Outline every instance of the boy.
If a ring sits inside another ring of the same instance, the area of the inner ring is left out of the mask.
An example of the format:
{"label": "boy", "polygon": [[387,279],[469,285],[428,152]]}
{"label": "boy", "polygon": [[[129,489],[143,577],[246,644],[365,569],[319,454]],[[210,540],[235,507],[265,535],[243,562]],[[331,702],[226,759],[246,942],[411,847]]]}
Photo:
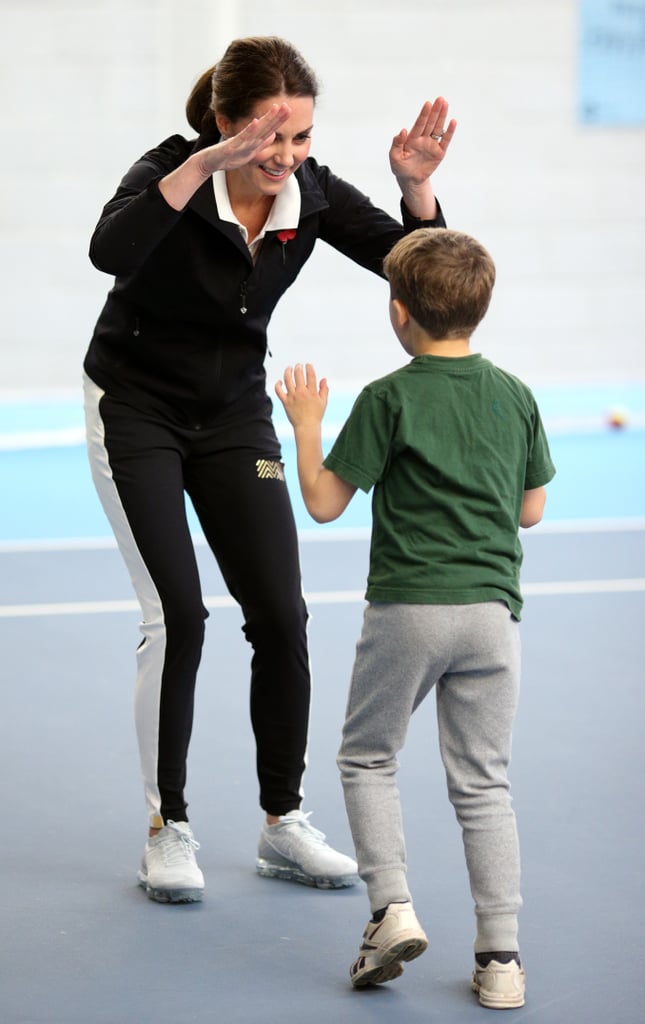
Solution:
{"label": "boy", "polygon": [[410,716],[434,686],[436,693],[440,749],[450,796],[461,828],[477,923],[472,986],[483,1006],[501,1009],[524,1005],[525,982],[519,954],[517,916],[521,904],[519,850],[507,774],[519,682],[520,563],[523,558],[517,528],[534,526],[542,518],[546,484],[555,473],[535,400],[526,385],[470,350],[470,337],[488,309],[495,278],[494,261],[480,244],[460,231],[419,229],[397,243],[383,264],[391,289],[390,320],[400,342],[412,361],[363,389],[329,455],[322,461],[321,426],[329,392],[325,379],[318,385],[313,366],[289,368],[275,388],[295,432],[300,486],[307,509],[317,522],[331,521],[341,515],[357,489],[373,490],[373,525],[365,616],[354,665],[338,763],[361,877],[366,881],[372,916],[349,974],[355,988],[385,982],[401,975],[404,962],[423,954],[428,941],[415,915],[406,881],[405,849],[396,774]]}

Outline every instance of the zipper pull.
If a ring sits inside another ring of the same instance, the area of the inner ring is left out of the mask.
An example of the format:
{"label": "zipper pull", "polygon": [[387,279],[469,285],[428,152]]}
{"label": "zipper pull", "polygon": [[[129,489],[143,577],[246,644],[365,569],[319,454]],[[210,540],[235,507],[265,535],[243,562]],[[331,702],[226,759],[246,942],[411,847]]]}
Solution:
{"label": "zipper pull", "polygon": [[246,281],[242,281],[240,288],[240,302],[241,300],[240,312],[245,315],[247,311],[246,300]]}

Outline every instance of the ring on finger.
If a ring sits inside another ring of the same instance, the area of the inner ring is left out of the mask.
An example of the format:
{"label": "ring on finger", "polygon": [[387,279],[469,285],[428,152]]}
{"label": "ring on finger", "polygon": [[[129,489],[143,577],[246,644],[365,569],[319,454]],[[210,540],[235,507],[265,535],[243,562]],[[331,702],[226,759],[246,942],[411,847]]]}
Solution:
{"label": "ring on finger", "polygon": [[430,134],[430,138],[436,141],[441,141],[444,135],[444,131],[440,133],[432,133]]}

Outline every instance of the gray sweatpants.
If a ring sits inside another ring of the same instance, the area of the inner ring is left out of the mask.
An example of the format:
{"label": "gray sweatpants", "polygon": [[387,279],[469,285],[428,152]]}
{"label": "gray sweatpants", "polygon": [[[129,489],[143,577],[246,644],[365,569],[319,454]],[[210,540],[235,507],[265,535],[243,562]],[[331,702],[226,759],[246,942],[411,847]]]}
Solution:
{"label": "gray sweatpants", "polygon": [[411,899],[406,879],[406,853],[397,780],[398,755],[404,744],[411,714],[435,686],[440,750],[446,773],[449,796],[462,831],[467,866],[477,922],[474,952],[518,951],[517,916],[521,904],[519,846],[507,772],[510,759],[512,727],[519,693],[520,646],[519,625],[502,601],[469,605],[370,604],[366,609],[361,637],[358,643],[338,761],[360,875],[366,883],[372,912],[392,902]]}

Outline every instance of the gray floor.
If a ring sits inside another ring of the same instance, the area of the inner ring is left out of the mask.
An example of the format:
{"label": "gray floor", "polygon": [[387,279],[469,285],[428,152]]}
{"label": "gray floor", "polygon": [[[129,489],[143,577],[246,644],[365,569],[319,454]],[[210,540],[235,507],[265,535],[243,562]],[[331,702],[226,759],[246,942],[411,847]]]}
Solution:
{"label": "gray floor", "polygon": [[[201,673],[189,780],[190,808],[208,888],[203,905],[168,907],[151,903],[133,881],[144,838],[143,807],[131,715],[134,650],[138,640],[136,611],[91,612],[82,602],[130,599],[130,587],[115,550],[0,551],[0,648],[4,657],[4,712],[0,726],[4,768],[4,832],[2,846],[0,999],[2,1024],[188,1024],[192,1022],[386,1022],[465,1023],[486,1018],[468,987],[473,923],[460,839],[444,790],[431,700],[416,714],[400,768],[411,879],[416,906],[431,940],[431,949],[390,986],[353,992],[346,975],[368,913],[364,890],[321,892],[255,876],[254,853],[260,823],[248,712],[248,656],[236,607],[213,609]],[[640,1024],[643,1020],[641,985],[645,941],[643,893],[643,634],[645,590],[619,582],[645,579],[645,531],[525,535],[527,599],[523,628],[524,682],[514,748],[513,782],[523,850],[525,904],[521,935],[528,982],[527,1006],[504,1014],[504,1020],[549,1024]],[[349,850],[350,843],[334,761],[362,605],[350,596],[363,587],[367,557],[366,542],[303,543],[304,587],[315,594],[310,632],[315,684],[306,805],[332,842]],[[205,550],[200,549],[205,594],[223,594],[222,584]],[[618,580],[607,588],[591,583],[586,593],[560,593],[550,582]],[[77,609],[32,606],[81,601]]]}

